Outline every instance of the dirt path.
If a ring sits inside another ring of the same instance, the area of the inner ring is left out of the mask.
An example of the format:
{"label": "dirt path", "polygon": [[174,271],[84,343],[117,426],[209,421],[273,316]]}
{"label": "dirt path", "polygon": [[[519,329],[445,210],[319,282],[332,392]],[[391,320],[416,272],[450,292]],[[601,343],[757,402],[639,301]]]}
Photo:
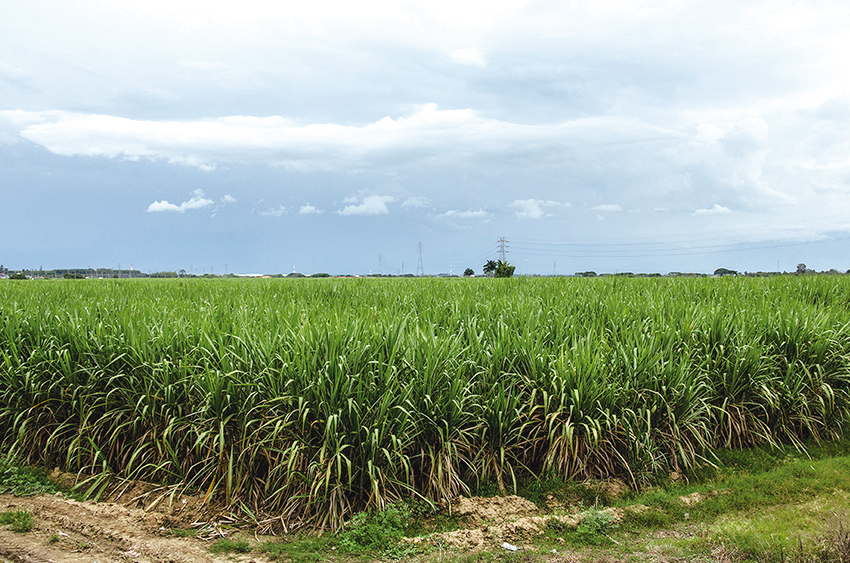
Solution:
{"label": "dirt path", "polygon": [[209,543],[193,538],[172,537],[168,530],[174,523],[169,515],[159,512],[149,512],[112,503],[79,502],[59,496],[47,495],[24,498],[0,494],[0,511],[27,509],[32,513],[35,526],[30,532],[17,533],[0,526],[0,562],[65,563],[158,562],[181,563],[215,563],[229,561],[254,561],[256,557],[232,555],[213,556],[207,549]]}

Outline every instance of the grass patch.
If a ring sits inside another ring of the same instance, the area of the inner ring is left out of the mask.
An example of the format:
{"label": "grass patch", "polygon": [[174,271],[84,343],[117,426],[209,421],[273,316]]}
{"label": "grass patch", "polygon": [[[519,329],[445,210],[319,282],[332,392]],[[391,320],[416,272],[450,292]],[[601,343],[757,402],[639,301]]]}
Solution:
{"label": "grass patch", "polygon": [[558,538],[566,543],[577,547],[590,545],[597,546],[611,544],[610,534],[619,526],[614,522],[614,516],[608,511],[592,508],[582,513],[579,525],[574,529],[568,525],[555,519],[550,519],[547,523],[546,534],[549,539]]}
{"label": "grass patch", "polygon": [[319,537],[301,536],[294,540],[277,542],[270,541],[263,543],[257,548],[258,552],[262,553],[269,559],[273,561],[289,561],[293,563],[315,563],[326,560],[332,547],[332,540],[326,537]]}
{"label": "grass patch", "polygon": [[14,532],[23,533],[31,531],[34,526],[34,522],[31,513],[27,510],[22,509],[20,510],[7,511],[0,513],[0,525],[7,526]]}
{"label": "grass patch", "polygon": [[[847,454],[847,440],[812,445],[806,454],[790,448],[781,449],[759,448],[744,452],[720,452],[717,457],[723,461],[715,470],[718,479],[689,484],[668,483],[618,503],[622,506],[641,504],[647,507],[640,510],[627,510],[617,540],[629,544],[631,552],[660,549],[676,556],[690,556],[721,547],[730,562],[787,563],[845,563],[850,560],[850,533],[845,531],[845,523],[850,521],[850,458]],[[648,541],[646,530],[665,530],[664,539]],[[701,500],[689,506],[682,500],[690,495]],[[702,532],[694,536],[692,525],[694,521]]]}
{"label": "grass patch", "polygon": [[[746,460],[746,452],[724,452],[724,458],[739,460],[729,465],[720,466],[717,470],[723,476],[715,481],[706,480],[700,483],[680,485],[669,483],[639,494],[633,494],[616,504],[623,506],[638,504],[647,505],[651,510],[627,514],[627,522],[635,526],[658,527],[685,520],[709,521],[726,514],[743,513],[764,507],[802,503],[846,488],[850,482],[850,456],[808,458],[792,457],[787,453],[754,449],[750,460]],[[704,498],[698,503],[688,506],[680,499],[696,492]]]}
{"label": "grass patch", "polygon": [[218,554],[231,553],[248,553],[252,550],[250,544],[244,540],[235,540],[227,538],[223,538],[210,545],[209,550],[212,553]]}
{"label": "grass patch", "polygon": [[670,525],[675,522],[675,517],[663,510],[657,507],[647,507],[646,509],[640,510],[627,510],[624,516],[622,526],[625,529],[637,531],[644,529],[659,529]]}
{"label": "grass patch", "polygon": [[168,532],[170,536],[177,537],[195,537],[198,533],[199,530],[196,528],[171,528]]}
{"label": "grass patch", "polygon": [[[844,491],[837,491],[832,494],[822,495],[808,502],[767,507],[763,507],[755,511],[723,514],[709,528],[715,540],[726,545],[733,545],[753,559],[759,554],[767,554],[769,559],[774,558],[779,561],[785,556],[796,553],[805,553],[814,554],[823,548],[823,540],[834,528],[843,527],[840,522],[850,520],[850,494]],[[830,519],[824,515],[833,515]]]}
{"label": "grass patch", "polygon": [[374,551],[384,551],[387,547],[397,544],[411,526],[413,513],[409,505],[405,503],[396,503],[388,506],[385,511],[372,513],[360,512],[354,515],[346,527],[345,531],[339,535],[338,546],[342,552],[352,552],[365,550]]}
{"label": "grass patch", "polygon": [[499,551],[487,551],[456,555],[443,560],[453,563],[536,563],[546,561],[546,557],[526,551],[513,552],[503,550]]}
{"label": "grass patch", "polygon": [[58,490],[54,482],[49,478],[44,470],[37,468],[23,467],[11,456],[0,456],[0,493],[12,494],[16,496],[32,496],[43,493],[52,494]]}
{"label": "grass patch", "polygon": [[745,511],[760,507],[805,502],[819,496],[832,494],[834,490],[845,488],[850,480],[850,457],[838,457],[816,460],[799,460],[790,462],[771,471],[727,480],[718,484],[722,494],[709,498],[691,509],[692,516],[706,518],[737,511]]}
{"label": "grass patch", "polygon": [[611,513],[596,509],[592,509],[582,513],[582,519],[575,532],[578,538],[585,543],[596,545],[600,545],[610,541],[609,535],[616,526],[613,521],[613,517]]}

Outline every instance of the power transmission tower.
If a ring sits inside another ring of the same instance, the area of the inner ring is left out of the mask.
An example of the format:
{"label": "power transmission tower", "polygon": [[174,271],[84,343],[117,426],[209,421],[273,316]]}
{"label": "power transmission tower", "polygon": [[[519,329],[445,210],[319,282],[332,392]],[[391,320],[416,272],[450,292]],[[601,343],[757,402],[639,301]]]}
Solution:
{"label": "power transmission tower", "polygon": [[506,259],[506,253],[508,252],[507,247],[508,240],[503,237],[499,239],[499,260],[505,263]]}
{"label": "power transmission tower", "polygon": [[421,241],[418,245],[418,260],[416,276],[424,276],[424,269],[422,251],[422,245]]}

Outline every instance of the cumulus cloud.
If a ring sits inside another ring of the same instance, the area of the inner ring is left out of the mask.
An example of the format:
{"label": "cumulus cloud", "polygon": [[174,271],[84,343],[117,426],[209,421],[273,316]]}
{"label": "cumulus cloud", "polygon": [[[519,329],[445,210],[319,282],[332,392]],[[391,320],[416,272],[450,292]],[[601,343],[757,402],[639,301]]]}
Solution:
{"label": "cumulus cloud", "polygon": [[592,207],[592,210],[606,212],[618,212],[624,210],[621,206],[617,204],[603,204]]}
{"label": "cumulus cloud", "polygon": [[261,216],[266,216],[279,217],[283,215],[286,211],[286,206],[280,205],[276,208],[270,208],[266,211],[260,213]]}
{"label": "cumulus cloud", "polygon": [[450,210],[440,215],[439,217],[455,218],[460,219],[487,218],[491,214],[480,208],[475,210],[471,209],[464,211]]}
{"label": "cumulus cloud", "polygon": [[235,203],[237,200],[229,194],[226,194],[226,195],[222,197],[221,202],[226,204],[229,203]]}
{"label": "cumulus cloud", "polygon": [[[359,204],[347,206],[341,210],[336,212],[341,215],[380,215],[390,213],[386,204],[396,201],[397,198],[393,196],[385,196],[371,195],[365,197]],[[357,198],[347,198],[346,201],[357,201]]]}
{"label": "cumulus cloud", "polygon": [[299,210],[299,214],[322,214],[323,211],[313,206],[309,202],[305,205],[301,206]]}
{"label": "cumulus cloud", "polygon": [[725,214],[731,212],[729,208],[722,206],[718,204],[714,204],[713,207],[709,208],[698,209],[694,211],[694,215],[708,215]]}
{"label": "cumulus cloud", "polygon": [[424,197],[420,197],[411,197],[404,201],[401,205],[402,208],[415,208],[428,207],[430,204],[430,200]]}
{"label": "cumulus cloud", "polygon": [[524,200],[516,200],[510,205],[518,209],[515,213],[516,217],[522,219],[538,219],[551,214],[547,214],[543,208],[560,207],[569,207],[571,204],[550,200],[546,201],[533,199]]}
{"label": "cumulus cloud", "polygon": [[196,189],[192,198],[178,205],[170,203],[166,200],[156,201],[150,204],[146,211],[149,212],[162,212],[166,211],[171,212],[183,213],[188,210],[199,209],[207,207],[214,204],[213,200],[206,198],[202,190]]}

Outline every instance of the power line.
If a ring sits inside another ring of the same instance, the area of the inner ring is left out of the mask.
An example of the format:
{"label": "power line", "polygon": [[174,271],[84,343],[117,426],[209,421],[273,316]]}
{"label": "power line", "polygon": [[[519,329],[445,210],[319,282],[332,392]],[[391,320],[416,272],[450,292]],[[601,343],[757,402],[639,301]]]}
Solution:
{"label": "power line", "polygon": [[[596,246],[588,244],[581,246],[577,245],[557,244],[524,245],[520,243],[515,244],[523,255],[556,257],[579,258],[597,257],[602,258],[625,258],[687,256],[706,254],[715,254],[759,250],[793,246],[798,246],[820,242],[824,239],[798,241],[767,241],[747,243],[735,243],[704,245],[683,245],[672,248],[661,243],[647,244],[636,247],[625,244],[621,246],[613,245],[602,245]],[[847,239],[850,235],[839,237],[830,237],[834,240]]]}
{"label": "power line", "polygon": [[576,259],[604,259],[672,258],[683,256],[716,255],[733,253],[766,251],[778,248],[790,248],[831,241],[850,240],[850,223],[828,218],[816,226],[800,227],[788,226],[772,229],[766,228],[758,231],[746,230],[742,227],[710,231],[690,232],[686,235],[640,239],[633,237],[621,240],[611,238],[594,241],[590,240],[526,239],[522,240],[499,238],[496,246],[483,247],[467,252],[457,247],[440,248],[436,253],[428,252],[420,242],[417,247],[417,276],[424,275],[423,257],[427,257],[432,265],[443,269],[450,264],[466,263],[477,264],[495,258],[506,261],[508,252],[525,257],[543,257],[553,260],[553,275],[558,275],[557,259],[569,261]]}
{"label": "power line", "polygon": [[[685,237],[663,237],[643,241],[632,238],[627,241],[613,239],[592,241],[566,241],[531,239],[513,242],[521,246],[587,248],[597,251],[612,246],[616,251],[624,248],[668,246],[677,246],[697,249],[706,247],[710,248],[729,247],[742,244],[770,244],[777,245],[812,242],[813,239],[800,240],[801,236],[810,235],[823,239],[827,233],[846,233],[850,228],[850,223],[845,221],[802,227],[787,227],[759,230],[752,230],[741,228],[694,232]],[[750,242],[729,242],[745,240]]]}

